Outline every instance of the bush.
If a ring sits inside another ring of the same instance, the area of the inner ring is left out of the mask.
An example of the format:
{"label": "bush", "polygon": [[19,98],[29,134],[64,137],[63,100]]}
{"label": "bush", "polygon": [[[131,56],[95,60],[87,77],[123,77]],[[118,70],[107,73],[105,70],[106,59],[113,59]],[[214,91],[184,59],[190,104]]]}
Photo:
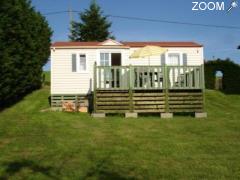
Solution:
{"label": "bush", "polygon": [[223,77],[222,81],[223,87],[222,91],[229,94],[240,94],[240,66],[237,64],[236,64],[229,59],[224,60],[218,59],[217,60],[209,61],[205,62],[205,80],[206,88],[210,89],[214,89],[215,87],[215,83],[216,73],[217,71],[221,71],[223,73]]}
{"label": "bush", "polygon": [[50,52],[50,46],[51,42],[50,38],[52,33],[45,18],[31,6],[30,2],[26,0],[9,0],[7,1],[0,1],[0,70],[1,74],[0,81],[0,107],[2,107],[11,104],[33,90],[41,87],[42,66],[47,62]]}

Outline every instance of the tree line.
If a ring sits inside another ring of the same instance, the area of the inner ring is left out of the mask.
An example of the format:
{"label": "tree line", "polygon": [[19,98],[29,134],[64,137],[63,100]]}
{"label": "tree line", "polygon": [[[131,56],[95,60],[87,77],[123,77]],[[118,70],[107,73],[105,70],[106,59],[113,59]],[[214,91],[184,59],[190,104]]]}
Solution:
{"label": "tree line", "polygon": [[[42,67],[48,60],[50,53],[51,39],[52,31],[44,16],[43,16],[32,7],[30,0],[2,0],[0,3],[0,70],[1,74],[0,79],[0,109],[15,102],[25,95],[32,91],[41,87],[42,81]],[[110,30],[112,24],[108,20],[107,16],[103,12],[95,0],[92,0],[88,9],[79,14],[80,21],[72,21],[70,30],[71,34],[68,38],[72,41],[103,41],[110,38],[114,39],[115,38]],[[213,74],[219,63],[219,61],[207,63],[206,76],[207,87],[211,88],[213,83]],[[228,66],[223,70],[230,73],[234,68],[234,72],[237,72],[237,66],[233,66],[231,62],[227,61],[221,68]],[[234,82],[231,81],[235,78],[226,73],[224,82],[225,81],[231,82],[233,88]],[[239,85],[234,85],[234,86],[238,92]],[[227,87],[227,91],[231,90]]]}
{"label": "tree line", "polygon": [[[52,31],[44,16],[43,16],[32,7],[30,0],[4,0],[0,2],[0,70],[1,74],[0,79],[0,109],[17,101],[30,92],[41,87],[42,81],[42,68],[48,60],[50,53],[51,39]],[[107,20],[107,16],[103,15],[103,12],[94,0],[90,3],[90,8],[79,14],[80,18],[80,22],[71,22],[71,26],[69,39],[72,41],[103,41],[109,38],[114,38],[110,31],[111,23]]]}

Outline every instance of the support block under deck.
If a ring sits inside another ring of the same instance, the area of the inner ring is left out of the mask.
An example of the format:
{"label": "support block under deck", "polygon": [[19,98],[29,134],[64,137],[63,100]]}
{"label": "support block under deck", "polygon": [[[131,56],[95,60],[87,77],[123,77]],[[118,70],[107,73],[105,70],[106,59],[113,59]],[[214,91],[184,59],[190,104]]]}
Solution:
{"label": "support block under deck", "polygon": [[205,112],[199,113],[195,112],[195,118],[207,118],[207,113]]}
{"label": "support block under deck", "polygon": [[105,113],[93,113],[91,114],[93,118],[105,118],[106,117]]}
{"label": "support block under deck", "polygon": [[173,113],[162,113],[161,112],[160,117],[164,119],[170,118],[173,118]]}
{"label": "support block under deck", "polygon": [[125,118],[137,118],[138,117],[138,113],[131,113],[127,112],[129,113],[125,113]]}

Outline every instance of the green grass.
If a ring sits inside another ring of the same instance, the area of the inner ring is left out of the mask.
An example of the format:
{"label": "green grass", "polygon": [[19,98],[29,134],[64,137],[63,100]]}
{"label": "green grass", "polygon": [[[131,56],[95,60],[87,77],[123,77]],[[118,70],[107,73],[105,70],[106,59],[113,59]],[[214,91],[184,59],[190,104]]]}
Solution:
{"label": "green grass", "polygon": [[43,82],[47,85],[50,85],[50,81],[51,77],[50,71],[44,71],[43,73],[45,76],[45,82]]}
{"label": "green grass", "polygon": [[48,107],[47,98],[50,90],[46,87],[25,97],[22,101],[0,113],[0,179],[102,179],[192,179],[240,179],[240,96],[234,95],[227,95],[214,91],[207,91],[206,98],[208,117],[207,119],[198,120],[192,117],[180,116],[173,119],[163,120],[156,116],[142,117],[135,119],[127,119],[117,116],[108,117],[104,119],[93,119],[87,114],[59,112],[39,112]]}

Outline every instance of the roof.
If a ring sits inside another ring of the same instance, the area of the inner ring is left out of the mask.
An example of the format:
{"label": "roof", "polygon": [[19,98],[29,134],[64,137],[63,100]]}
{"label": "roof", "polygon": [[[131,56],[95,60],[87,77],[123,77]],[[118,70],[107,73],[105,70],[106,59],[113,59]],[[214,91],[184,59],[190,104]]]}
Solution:
{"label": "roof", "polygon": [[[194,42],[156,42],[152,41],[146,42],[123,42],[125,41],[119,43],[123,44],[120,46],[135,47],[143,47],[149,45],[165,47],[202,47],[202,45]],[[54,42],[51,47],[83,47],[100,46],[109,46],[107,45],[103,45],[102,42]]]}
{"label": "roof", "polygon": [[52,47],[58,47],[73,46],[98,46],[100,42],[54,42],[52,45]]}
{"label": "roof", "polygon": [[155,42],[149,41],[151,42],[120,42],[123,44],[127,46],[134,47],[143,47],[147,45],[157,46],[166,47],[201,47],[203,46],[199,44],[194,42]]}

